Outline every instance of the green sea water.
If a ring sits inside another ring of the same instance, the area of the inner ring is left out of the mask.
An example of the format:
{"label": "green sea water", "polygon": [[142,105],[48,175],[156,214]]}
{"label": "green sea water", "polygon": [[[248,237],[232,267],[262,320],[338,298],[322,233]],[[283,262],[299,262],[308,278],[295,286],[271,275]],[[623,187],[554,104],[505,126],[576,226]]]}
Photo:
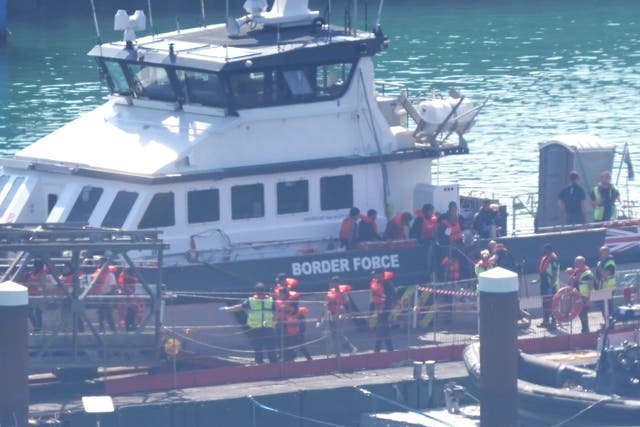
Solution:
{"label": "green sea water", "polygon": [[[640,93],[640,0],[555,0],[485,0],[385,0],[380,22],[391,42],[388,50],[378,56],[376,62],[377,78],[406,83],[414,94],[430,94],[433,90],[444,92],[453,85],[472,99],[479,100],[490,94],[491,98],[469,135],[471,155],[443,158],[435,168],[434,180],[442,182],[458,181],[466,194],[471,191],[501,198],[505,203],[513,195],[537,191],[538,144],[557,134],[574,133],[596,134],[615,143],[620,151],[625,143],[630,143],[632,158],[640,169],[640,123],[637,104]],[[41,7],[34,11],[18,10],[9,15],[10,41],[0,52],[0,152],[8,155],[105,101],[106,92],[94,63],[85,54],[97,41],[89,0],[65,1],[40,2]],[[172,2],[152,2],[154,29],[158,32],[199,24],[201,20],[200,0]],[[111,30],[115,8],[147,8],[147,1],[96,1],[101,40],[119,39],[122,35]],[[355,25],[363,28],[367,9],[367,23],[370,28],[377,18],[378,1],[359,0]],[[225,16],[226,1],[204,0],[206,23],[220,22]],[[627,181],[624,169],[618,180],[625,200],[640,200],[640,185]],[[345,5],[353,2],[334,0],[332,4],[332,23],[343,23]],[[230,0],[231,15],[242,16],[242,1]],[[326,0],[310,0],[310,8],[325,11]]]}

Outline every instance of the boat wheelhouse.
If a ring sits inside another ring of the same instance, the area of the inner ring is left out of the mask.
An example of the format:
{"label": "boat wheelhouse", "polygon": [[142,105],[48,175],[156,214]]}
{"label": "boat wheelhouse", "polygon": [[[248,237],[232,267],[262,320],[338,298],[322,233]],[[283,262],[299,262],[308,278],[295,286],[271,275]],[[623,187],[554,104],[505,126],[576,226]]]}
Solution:
{"label": "boat wheelhouse", "polygon": [[[130,18],[120,10],[116,16],[116,28],[125,29],[125,41],[99,44],[89,52],[103,72],[110,91],[108,102],[1,161],[4,171],[0,193],[0,223],[68,223],[129,230],[159,229],[170,248],[165,254],[166,268],[310,254],[323,254],[335,249],[339,225],[352,206],[379,211],[381,219],[395,211],[412,211],[424,203],[425,188],[431,186],[431,161],[444,155],[469,152],[462,136],[472,125],[476,112],[465,98],[452,99],[444,122],[464,122],[460,129],[440,125],[426,133],[424,119],[398,87],[375,85],[373,57],[387,47],[387,40],[378,26],[373,32],[356,30],[347,23],[339,27],[326,25],[317,11],[309,11],[306,0],[276,0],[270,11],[249,1],[248,16],[225,23],[133,39],[129,22],[140,25],[144,16],[139,10]],[[459,142],[453,143],[434,137],[444,130],[459,133]],[[456,186],[438,201],[443,205],[458,198]],[[202,289],[211,277],[189,279],[200,280]],[[465,107],[464,118],[455,115]]]}

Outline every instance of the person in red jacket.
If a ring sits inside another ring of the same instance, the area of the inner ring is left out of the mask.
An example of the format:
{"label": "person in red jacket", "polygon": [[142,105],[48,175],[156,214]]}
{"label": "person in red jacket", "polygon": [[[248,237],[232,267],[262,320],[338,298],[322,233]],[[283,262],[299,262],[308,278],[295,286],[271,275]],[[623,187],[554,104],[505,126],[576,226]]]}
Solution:
{"label": "person in red jacket", "polygon": [[348,217],[343,220],[341,224],[339,236],[341,244],[341,246],[347,249],[352,249],[355,245],[357,241],[358,220],[361,218],[360,211],[357,207],[351,207]]}
{"label": "person in red jacket", "polygon": [[[101,256],[96,258],[97,264],[95,271],[90,276],[90,284],[93,284],[91,291],[92,295],[115,295],[117,283],[114,271],[115,266],[108,266],[103,267],[107,261],[106,257]],[[111,303],[107,301],[100,301],[97,308],[100,332],[105,332],[105,322],[111,331],[115,333],[115,323],[113,315]]]}
{"label": "person in red jacket", "polygon": [[406,238],[405,228],[409,226],[412,218],[411,214],[407,212],[399,212],[388,222],[383,235],[384,239],[389,240],[401,240]]}
{"label": "person in red jacket", "polygon": [[380,352],[382,345],[383,340],[388,351],[393,351],[389,322],[391,311],[396,300],[396,294],[395,287],[392,281],[393,272],[389,271],[379,270],[374,272],[370,283],[371,307],[376,316],[376,323],[375,327],[376,339],[374,349],[375,352]]}
{"label": "person in red jacket", "polygon": [[[340,356],[341,350],[345,349],[349,349],[352,354],[358,351],[355,345],[344,334],[343,322],[348,311],[348,304],[347,306],[348,297],[347,292],[351,289],[351,285],[340,283],[340,278],[337,276],[333,276],[329,284],[329,288],[326,294],[326,310],[329,329],[336,356]],[[318,328],[324,317],[324,314],[317,323]]]}
{"label": "person in red jacket", "polygon": [[285,333],[286,335],[285,344],[287,348],[283,356],[285,361],[291,361],[295,360],[296,353],[299,351],[306,359],[308,361],[313,360],[308,350],[305,345],[305,339],[306,321],[305,314],[309,311],[307,307],[301,306],[295,306],[295,310],[291,310],[287,316]]}

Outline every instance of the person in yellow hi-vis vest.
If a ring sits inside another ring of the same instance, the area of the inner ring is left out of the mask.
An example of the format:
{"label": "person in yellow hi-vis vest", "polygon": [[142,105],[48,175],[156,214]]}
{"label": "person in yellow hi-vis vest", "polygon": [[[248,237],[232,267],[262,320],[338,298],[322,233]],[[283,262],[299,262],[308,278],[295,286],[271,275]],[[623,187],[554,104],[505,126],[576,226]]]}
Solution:
{"label": "person in yellow hi-vis vest", "polygon": [[[599,250],[599,260],[596,266],[596,276],[598,280],[598,287],[599,289],[608,291],[607,300],[607,309],[609,316],[613,315],[613,292],[616,287],[616,263],[607,246],[602,246]],[[608,324],[608,320],[605,312],[605,305],[603,302],[602,307],[602,311],[605,322]]]}
{"label": "person in yellow hi-vis vest", "polygon": [[277,357],[275,349],[274,311],[275,307],[273,299],[266,289],[263,283],[257,283],[255,286],[255,293],[243,302],[239,304],[231,306],[221,306],[220,310],[232,312],[245,310],[247,317],[246,324],[248,328],[247,333],[250,343],[255,353],[255,361],[258,365],[264,362],[264,351],[266,351],[270,363],[277,363]]}
{"label": "person in yellow hi-vis vest", "polygon": [[617,219],[617,214],[616,201],[622,206],[622,201],[619,192],[611,182],[611,175],[610,171],[602,171],[600,181],[596,186],[595,185],[590,193],[590,197],[593,207],[594,205],[593,216],[593,220],[597,222],[613,220]]}
{"label": "person in yellow hi-vis vest", "polygon": [[582,256],[577,256],[574,261],[574,267],[569,272],[572,285],[581,293],[583,301],[583,307],[579,314],[579,318],[581,323],[581,333],[589,333],[588,312],[589,312],[591,291],[594,289],[594,276],[584,257]]}

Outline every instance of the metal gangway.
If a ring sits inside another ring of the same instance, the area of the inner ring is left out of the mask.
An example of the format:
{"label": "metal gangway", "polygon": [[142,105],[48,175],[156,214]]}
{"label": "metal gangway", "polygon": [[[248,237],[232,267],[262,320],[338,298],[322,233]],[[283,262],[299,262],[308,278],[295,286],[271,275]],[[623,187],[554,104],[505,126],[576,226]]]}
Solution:
{"label": "metal gangway", "polygon": [[[159,237],[159,231],[125,231],[70,224],[10,224],[0,225],[0,255],[3,259],[0,269],[2,276],[0,282],[12,281],[28,286],[30,315],[29,336],[30,372],[54,372],[72,368],[89,370],[111,366],[137,366],[151,364],[161,356],[162,334],[162,317],[161,268],[157,285],[148,283],[129,256],[130,251],[143,251],[157,256],[157,265],[162,266],[164,248],[169,247]],[[99,292],[103,275],[109,273],[115,276],[125,270],[136,278],[135,282],[128,286],[129,292],[122,292],[120,287]],[[44,266],[46,279],[38,283],[30,283],[28,278],[35,261]],[[101,331],[96,320],[101,311],[112,316],[113,327]],[[128,315],[133,306],[138,319],[127,319],[126,329],[122,318],[113,318],[123,310]],[[62,268],[72,269],[73,273],[67,283],[63,283]],[[34,325],[32,314],[40,311],[41,324]],[[96,265],[96,259],[101,259],[101,265]]]}

